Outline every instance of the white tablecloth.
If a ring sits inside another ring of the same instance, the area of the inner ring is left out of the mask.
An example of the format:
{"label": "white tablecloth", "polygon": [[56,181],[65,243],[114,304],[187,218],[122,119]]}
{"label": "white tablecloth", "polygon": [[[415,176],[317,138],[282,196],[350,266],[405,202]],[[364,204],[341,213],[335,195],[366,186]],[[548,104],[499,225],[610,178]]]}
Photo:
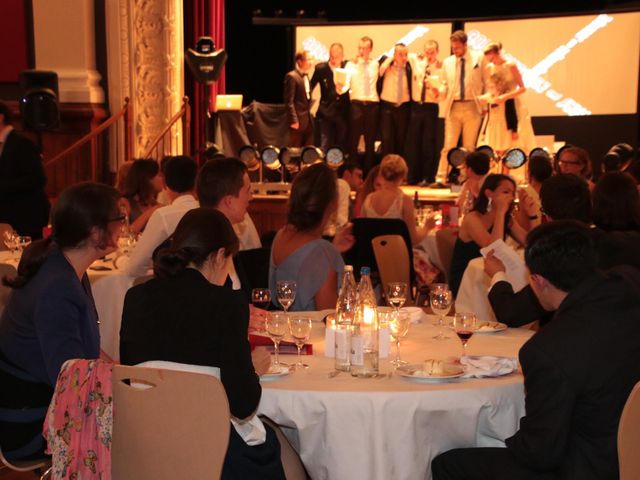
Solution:
{"label": "white tablecloth", "polygon": [[[315,324],[313,333],[314,355],[304,360],[312,366],[308,370],[291,374],[276,381],[264,382],[259,412],[267,415],[280,424],[297,430],[302,460],[313,479],[395,479],[431,479],[430,462],[437,454],[456,447],[487,446],[503,446],[503,440],[515,433],[524,411],[523,379],[519,372],[493,379],[471,379],[438,384],[421,384],[413,383],[395,374],[391,378],[357,379],[344,372],[331,379],[327,374],[333,370],[333,359],[324,357],[324,326]],[[450,331],[450,339],[441,341],[431,339],[438,331],[429,324],[412,325],[402,347],[402,357],[411,363],[421,362],[428,358],[444,359],[462,354],[461,341]],[[487,335],[476,334],[469,342],[469,355],[487,354],[516,357],[520,347],[532,334],[530,330],[510,329],[504,332]],[[381,370],[386,373],[390,368],[387,360],[381,363]],[[294,357],[283,356],[283,361],[294,362]]]}
{"label": "white tablecloth", "polygon": [[470,261],[463,275],[457,296],[455,300],[455,312],[474,312],[479,321],[488,322],[495,322],[496,318],[488,299],[488,293],[491,279],[484,271],[484,262],[481,256]]}

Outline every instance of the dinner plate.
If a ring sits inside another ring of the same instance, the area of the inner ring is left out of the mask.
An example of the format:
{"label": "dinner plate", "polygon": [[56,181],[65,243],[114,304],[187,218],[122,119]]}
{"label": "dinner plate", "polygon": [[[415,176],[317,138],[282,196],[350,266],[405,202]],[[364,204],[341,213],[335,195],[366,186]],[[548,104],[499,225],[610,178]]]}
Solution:
{"label": "dinner plate", "polygon": [[444,374],[429,374],[423,370],[423,365],[421,364],[406,365],[398,368],[396,372],[399,375],[411,381],[419,383],[438,383],[452,381],[464,375],[464,369],[459,365],[444,363]]}
{"label": "dinner plate", "polygon": [[505,330],[509,327],[506,324],[498,322],[483,322],[479,325],[485,325],[476,329],[474,333],[483,334],[490,334],[500,332]]}
{"label": "dinner plate", "polygon": [[261,381],[271,381],[279,379],[289,374],[290,370],[289,366],[283,365],[276,366],[272,364],[267,373],[260,376]]}

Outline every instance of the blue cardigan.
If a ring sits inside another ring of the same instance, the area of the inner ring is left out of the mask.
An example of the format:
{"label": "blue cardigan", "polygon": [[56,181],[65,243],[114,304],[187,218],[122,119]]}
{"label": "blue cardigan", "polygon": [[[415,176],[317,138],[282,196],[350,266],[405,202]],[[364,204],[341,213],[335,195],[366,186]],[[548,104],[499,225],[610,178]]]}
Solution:
{"label": "blue cardigan", "polygon": [[26,373],[35,381],[54,386],[61,366],[66,360],[74,358],[98,358],[100,350],[98,318],[87,275],[80,281],[72,267],[58,248],[54,247],[36,275],[24,287],[13,290],[0,320],[0,350],[8,361]]}

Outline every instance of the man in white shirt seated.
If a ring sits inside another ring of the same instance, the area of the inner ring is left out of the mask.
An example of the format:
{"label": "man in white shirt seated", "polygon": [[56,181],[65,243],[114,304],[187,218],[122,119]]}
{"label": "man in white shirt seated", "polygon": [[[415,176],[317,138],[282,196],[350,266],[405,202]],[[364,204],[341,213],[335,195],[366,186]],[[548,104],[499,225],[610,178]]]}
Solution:
{"label": "man in white shirt seated", "polygon": [[134,277],[144,275],[152,267],[152,257],[154,250],[171,236],[180,220],[186,212],[200,206],[193,193],[197,171],[197,164],[193,159],[187,156],[176,156],[169,159],[164,166],[164,173],[170,204],[157,209],[151,216],[144,231],[132,252],[128,261],[122,270],[127,274]]}

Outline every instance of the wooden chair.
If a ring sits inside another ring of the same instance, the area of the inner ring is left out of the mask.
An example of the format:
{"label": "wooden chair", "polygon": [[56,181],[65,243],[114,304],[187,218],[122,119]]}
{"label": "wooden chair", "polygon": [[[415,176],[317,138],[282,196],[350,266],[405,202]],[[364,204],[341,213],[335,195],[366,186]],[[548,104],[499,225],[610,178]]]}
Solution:
{"label": "wooden chair", "polygon": [[[404,282],[408,285],[410,293],[412,284],[409,253],[404,238],[399,235],[382,235],[371,240],[380,276],[382,286],[386,289],[386,285],[391,282]],[[411,304],[411,299],[408,298],[406,304]]]}
{"label": "wooden chair", "polygon": [[230,418],[227,396],[221,383],[217,378],[203,374],[162,369],[116,365],[113,370],[114,417],[112,452],[112,476],[114,480],[131,479],[145,480],[152,479],[157,480],[183,478],[195,480],[220,478],[229,440]]}
{"label": "wooden chair", "polygon": [[618,431],[617,442],[620,480],[634,480],[640,478],[640,456],[638,456],[638,445],[640,445],[640,382],[638,382],[632,390],[627,400],[620,419]]}
{"label": "wooden chair", "polygon": [[2,312],[8,300],[9,295],[11,291],[11,288],[6,286],[1,283],[2,279],[6,276],[10,278],[14,277],[17,273],[16,268],[11,265],[7,264],[0,264],[0,313]]}
{"label": "wooden chair", "polygon": [[[50,458],[46,458],[31,460],[18,461],[14,460],[10,461],[5,458],[0,447],[0,463],[10,469],[19,472],[32,472],[37,475],[40,476],[41,480],[47,478],[48,470],[51,466],[51,462]],[[45,473],[41,472],[45,471]]]}
{"label": "wooden chair", "polygon": [[444,272],[447,283],[449,279],[450,271],[455,243],[458,235],[459,229],[458,227],[448,227],[441,230],[436,231],[436,243],[438,252]]}

